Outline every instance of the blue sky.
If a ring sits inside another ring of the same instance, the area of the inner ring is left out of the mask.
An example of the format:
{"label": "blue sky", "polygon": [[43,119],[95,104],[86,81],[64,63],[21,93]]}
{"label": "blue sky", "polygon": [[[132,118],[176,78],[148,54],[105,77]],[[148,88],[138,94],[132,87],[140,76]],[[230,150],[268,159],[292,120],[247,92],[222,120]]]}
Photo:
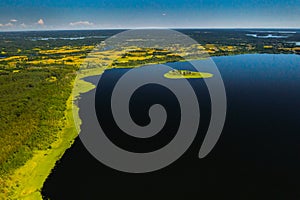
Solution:
{"label": "blue sky", "polygon": [[65,29],[135,28],[155,27],[170,28],[182,28],[186,27],[205,28],[246,28],[250,27],[267,28],[273,27],[300,28],[300,0],[250,0],[246,1],[236,0],[139,0],[59,0],[52,1],[48,0],[0,0],[0,30]]}

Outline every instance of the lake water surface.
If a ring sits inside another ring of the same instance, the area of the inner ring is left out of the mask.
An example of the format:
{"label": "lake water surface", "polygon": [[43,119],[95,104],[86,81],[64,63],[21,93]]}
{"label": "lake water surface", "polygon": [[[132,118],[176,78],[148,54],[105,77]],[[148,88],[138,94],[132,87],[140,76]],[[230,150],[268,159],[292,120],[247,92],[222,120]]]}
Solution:
{"label": "lake water surface", "polygon": [[[64,155],[46,181],[42,190],[43,195],[52,199],[96,199],[117,197],[122,199],[135,198],[142,199],[146,197],[158,199],[164,196],[182,198],[187,198],[190,193],[197,193],[200,199],[230,198],[235,199],[298,199],[300,195],[300,97],[300,55],[280,55],[254,54],[250,55],[226,56],[213,58],[223,78],[227,94],[228,106],[226,122],[220,139],[211,153],[203,159],[198,159],[198,152],[209,123],[210,109],[210,100],[204,81],[200,79],[190,81],[198,97],[201,113],[201,120],[198,134],[193,144],[183,156],[171,165],[161,170],[144,174],[132,174],[120,172],[107,167],[99,162],[89,154],[78,137],[73,145]],[[108,137],[116,144],[125,149],[136,152],[146,152],[158,149],[165,145],[174,137],[180,118],[180,110],[174,95],[165,88],[154,85],[149,85],[142,88],[132,98],[131,108],[133,119],[139,124],[144,125],[148,123],[147,113],[148,107],[158,102],[166,107],[168,119],[162,133],[145,141],[134,139],[122,134],[112,119],[109,103],[111,91],[117,81],[127,69],[114,69],[105,72],[101,80],[104,84],[96,94],[98,118],[103,129],[111,133]],[[169,63],[172,68],[183,69],[191,69],[187,62]],[[92,82],[96,78],[90,77],[85,79]],[[86,97],[92,93],[85,93],[81,99]]]}

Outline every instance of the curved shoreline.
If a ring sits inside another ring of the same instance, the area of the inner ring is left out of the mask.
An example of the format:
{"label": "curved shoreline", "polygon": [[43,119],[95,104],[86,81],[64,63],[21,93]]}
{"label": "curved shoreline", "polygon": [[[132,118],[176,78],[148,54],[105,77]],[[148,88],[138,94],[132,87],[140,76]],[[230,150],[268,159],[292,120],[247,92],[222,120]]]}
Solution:
{"label": "curved shoreline", "polygon": [[[78,98],[81,94],[89,91],[96,86],[82,79],[94,75],[100,75],[105,70],[95,68],[97,69],[92,69],[84,70],[76,77],[72,84],[73,86],[73,91],[70,95],[66,103],[67,106],[65,111],[65,115],[66,120],[63,129],[57,135],[58,139],[51,144],[52,149],[34,151],[32,158],[29,160],[22,166],[16,170],[8,177],[7,182],[9,193],[9,198],[16,199],[21,199],[38,200],[42,199],[41,190],[45,181],[50,174],[52,170],[55,166],[56,162],[60,160],[66,150],[70,148],[78,135],[80,129],[81,119],[80,121],[78,110],[80,109],[72,102]],[[129,68],[134,68],[139,67],[144,65],[138,66],[132,66]]]}
{"label": "curved shoreline", "polygon": [[65,113],[66,120],[62,131],[57,134],[58,139],[51,144],[52,149],[34,151],[32,158],[26,162],[23,166],[14,171],[7,179],[7,184],[9,187],[9,198],[16,199],[43,199],[40,191],[46,179],[51,172],[54,167],[56,163],[62,156],[67,149],[71,147],[77,135],[77,131],[74,127],[74,123],[72,111],[72,99],[73,95],[71,95],[67,101],[67,107]]}
{"label": "curved shoreline", "polygon": [[[20,199],[42,199],[40,191],[45,181],[55,166],[56,162],[61,158],[66,150],[71,147],[76,137],[78,132],[74,123],[74,119],[78,125],[80,121],[77,117],[75,113],[74,115],[73,109],[79,109],[73,106],[73,98],[78,96],[81,93],[87,92],[95,86],[83,80],[81,80],[82,78],[94,75],[99,75],[102,71],[90,70],[86,70],[86,73],[79,77],[79,81],[71,83],[74,85],[76,82],[77,86],[77,90],[73,91],[66,103],[67,103],[67,107],[65,111],[65,116],[66,118],[63,130],[57,133],[58,138],[55,142],[51,144],[52,149],[35,151],[33,157],[29,160],[21,167],[13,172],[13,174],[6,179],[8,183],[10,192],[9,196],[4,197],[0,193],[0,199]],[[220,55],[215,57],[221,57]]]}
{"label": "curved shoreline", "polygon": [[[83,93],[88,92],[96,86],[91,83],[84,81],[83,78],[101,74],[105,71],[110,69],[95,68],[90,69],[85,69],[81,70],[73,82],[72,81],[73,89],[66,103],[67,105],[65,112],[65,123],[63,129],[57,135],[58,139],[51,144],[52,148],[45,150],[39,150],[34,152],[32,158],[28,160],[25,164],[16,170],[6,179],[9,193],[9,198],[14,199],[19,199],[38,200],[42,199],[41,188],[55,166],[56,162],[60,160],[66,150],[70,148],[78,135],[80,128],[81,121],[79,117],[79,108],[72,102]],[[135,68],[145,66],[144,64],[140,65],[127,67],[128,68]],[[162,62],[158,63],[149,63],[146,65],[160,64],[169,63],[167,62]],[[176,61],[179,62],[183,62],[188,60]]]}
{"label": "curved shoreline", "polygon": [[[83,80],[82,79],[89,76],[95,75],[99,75],[104,71],[97,69],[93,69],[91,70],[87,70],[83,73],[77,76],[73,82],[72,81],[73,90],[66,102],[66,109],[64,113],[65,120],[63,128],[60,132],[57,133],[57,138],[54,142],[50,144],[51,149],[34,151],[32,158],[27,161],[24,165],[12,172],[13,173],[6,178],[6,183],[8,187],[8,197],[9,199],[40,200],[42,199],[41,189],[42,189],[44,183],[51,172],[54,168],[57,161],[59,161],[67,149],[71,147],[75,140],[78,135],[81,121],[79,117],[79,108],[72,102],[78,98],[82,92],[83,93],[87,92],[95,87],[94,85],[90,83]],[[0,200],[2,196],[0,193]],[[3,197],[5,200],[7,197]]]}

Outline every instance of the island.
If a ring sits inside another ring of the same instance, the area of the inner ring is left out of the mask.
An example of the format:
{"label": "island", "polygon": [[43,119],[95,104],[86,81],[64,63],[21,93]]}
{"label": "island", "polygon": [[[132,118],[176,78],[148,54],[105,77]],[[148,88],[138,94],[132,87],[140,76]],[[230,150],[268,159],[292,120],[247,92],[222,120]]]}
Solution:
{"label": "island", "polygon": [[185,70],[172,70],[165,74],[164,73],[164,77],[170,79],[183,79],[183,78],[187,79],[204,78],[209,78],[213,77],[213,74],[204,72],[200,72]]}

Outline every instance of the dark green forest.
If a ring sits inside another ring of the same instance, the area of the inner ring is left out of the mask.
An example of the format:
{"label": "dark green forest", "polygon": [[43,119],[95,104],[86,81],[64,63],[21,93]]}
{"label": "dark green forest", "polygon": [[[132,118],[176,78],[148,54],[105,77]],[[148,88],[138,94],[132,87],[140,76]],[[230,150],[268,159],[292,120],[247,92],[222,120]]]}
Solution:
{"label": "dark green forest", "polygon": [[[18,73],[11,73],[0,76],[0,138],[0,176],[7,174],[12,170],[22,165],[32,156],[33,150],[38,149],[44,149],[51,148],[50,144],[56,139],[56,133],[63,127],[64,113],[66,106],[66,102],[70,95],[72,90],[72,82],[75,76],[75,69],[71,67],[52,67],[47,68],[28,70],[23,70]],[[51,77],[56,77],[56,81],[52,81]]]}

